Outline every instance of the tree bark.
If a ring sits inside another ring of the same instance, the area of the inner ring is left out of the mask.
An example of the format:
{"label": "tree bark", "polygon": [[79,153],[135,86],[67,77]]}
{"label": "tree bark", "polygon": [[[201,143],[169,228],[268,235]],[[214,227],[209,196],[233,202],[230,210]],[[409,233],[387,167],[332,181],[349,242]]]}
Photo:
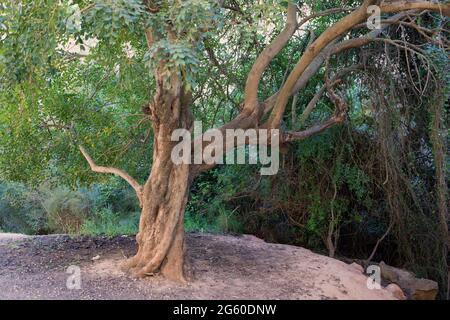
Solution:
{"label": "tree bark", "polygon": [[137,254],[126,263],[126,268],[135,276],[142,277],[155,274],[159,272],[169,279],[181,282],[185,281],[184,260],[184,228],[183,221],[185,208],[187,201],[189,185],[189,169],[187,165],[174,165],[165,161],[164,156],[158,154],[155,159],[157,163],[153,167],[150,179],[144,188],[143,197],[143,206],[140,219],[139,232],[136,237],[139,248]]}
{"label": "tree bark", "polygon": [[150,113],[154,134],[153,162],[150,176],[144,186],[142,194],[142,210],[139,227],[139,232],[136,237],[138,245],[138,253],[124,264],[124,268],[137,277],[143,277],[159,273],[172,280],[186,282],[184,266],[184,212],[187,201],[190,184],[190,166],[186,164],[175,165],[171,158],[172,149],[178,143],[171,141],[172,132],[177,129],[192,130],[192,116],[189,110],[191,99],[190,93],[185,90],[183,82],[178,75],[172,75],[169,79],[165,78],[163,69],[156,71],[157,91],[153,100],[149,105]]}

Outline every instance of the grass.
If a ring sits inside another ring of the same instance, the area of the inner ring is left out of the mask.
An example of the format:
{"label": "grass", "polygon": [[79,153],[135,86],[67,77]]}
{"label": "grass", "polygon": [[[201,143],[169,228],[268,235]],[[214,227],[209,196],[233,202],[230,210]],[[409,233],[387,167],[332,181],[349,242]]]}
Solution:
{"label": "grass", "polygon": [[185,216],[185,222],[184,220],[185,228],[186,232],[216,232],[216,228],[213,224],[209,223],[206,219],[198,215],[194,215],[187,213]]}
{"label": "grass", "polygon": [[[135,235],[138,231],[139,217],[139,213],[129,214],[123,214],[115,213],[108,209],[103,209],[93,217],[86,219],[80,229],[80,234],[85,235],[97,236],[100,235],[112,236],[123,235]],[[241,226],[239,222],[232,217],[221,215],[217,216],[211,223],[203,217],[195,215],[187,214],[185,217],[185,228],[186,232],[198,232],[221,233],[225,233],[229,232],[234,233],[241,233]]]}
{"label": "grass", "polygon": [[84,221],[80,229],[80,233],[84,235],[104,235],[108,236],[125,235],[132,235],[136,234],[138,230],[139,218],[139,213],[125,214],[116,213],[111,210],[107,208],[103,208],[93,216]]}
{"label": "grass", "polygon": [[243,233],[243,227],[234,212],[229,212],[225,210],[219,210],[219,214],[211,219],[209,219],[203,216],[190,213],[185,214],[185,230],[188,232],[199,232],[222,233]]}

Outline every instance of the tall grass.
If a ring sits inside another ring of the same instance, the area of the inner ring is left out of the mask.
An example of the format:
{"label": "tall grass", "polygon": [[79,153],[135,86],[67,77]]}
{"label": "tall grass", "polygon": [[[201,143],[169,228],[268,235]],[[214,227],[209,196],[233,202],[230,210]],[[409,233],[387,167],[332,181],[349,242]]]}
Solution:
{"label": "tall grass", "polygon": [[123,214],[114,212],[109,208],[103,208],[96,212],[89,218],[85,220],[80,229],[80,233],[86,235],[105,235],[109,236],[122,235],[133,235],[137,233],[139,221],[139,212],[127,213]]}

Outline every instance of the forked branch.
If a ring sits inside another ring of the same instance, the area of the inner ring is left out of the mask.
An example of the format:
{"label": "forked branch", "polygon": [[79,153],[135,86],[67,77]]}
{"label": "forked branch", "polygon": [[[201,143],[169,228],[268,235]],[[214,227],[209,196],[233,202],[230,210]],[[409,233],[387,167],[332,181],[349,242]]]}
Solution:
{"label": "forked branch", "polygon": [[341,123],[345,120],[343,113],[334,115],[324,122],[313,126],[305,130],[297,132],[288,132],[284,133],[282,138],[284,142],[290,142],[298,140],[303,140],[307,138],[318,134],[323,132],[329,128],[339,123]]}
{"label": "forked branch", "polygon": [[[300,78],[308,68],[314,62],[324,49],[337,39],[345,34],[359,24],[364,22],[368,17],[368,7],[379,2],[375,0],[365,0],[363,4],[357,9],[323,32],[305,52],[296,65],[276,97],[276,101],[269,119],[265,126],[272,128],[279,127],[288,101],[292,94]],[[417,1],[413,2],[405,1],[396,1],[388,4],[384,4],[380,6],[382,13],[393,13],[412,10],[430,10],[438,12],[446,16],[450,15],[450,4],[434,3],[430,1]],[[350,45],[361,46],[371,41],[369,39],[358,39],[356,43]]]}
{"label": "forked branch", "polygon": [[287,21],[284,29],[274,40],[269,46],[267,46],[259,56],[253,66],[248,76],[245,88],[245,96],[244,111],[253,109],[257,105],[258,101],[257,96],[259,84],[263,74],[266,69],[275,56],[282,50],[291,38],[297,29],[297,6],[292,3],[289,3],[287,13]]}
{"label": "forked branch", "polygon": [[81,152],[87,161],[90,166],[91,170],[98,173],[105,173],[114,174],[122,178],[130,184],[135,191],[139,201],[141,208],[143,203],[142,194],[143,189],[140,184],[127,173],[124,171],[116,168],[110,167],[105,167],[96,165],[96,164],[91,157],[87,152],[84,147],[80,145],[79,148]]}

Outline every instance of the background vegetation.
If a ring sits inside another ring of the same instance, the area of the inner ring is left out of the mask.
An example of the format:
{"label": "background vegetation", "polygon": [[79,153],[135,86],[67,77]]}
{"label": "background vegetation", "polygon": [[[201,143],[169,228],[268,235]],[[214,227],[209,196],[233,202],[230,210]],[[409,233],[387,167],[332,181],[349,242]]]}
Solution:
{"label": "background vegetation", "polygon": [[[423,47],[423,58],[396,47],[375,42],[361,50],[357,49],[330,61],[330,68],[362,62],[366,71],[347,77],[345,94],[351,103],[351,111],[347,123],[305,141],[283,146],[280,172],[277,176],[261,177],[256,166],[222,166],[204,174],[194,182],[184,224],[188,231],[252,233],[269,241],[299,245],[327,254],[379,261],[412,270],[419,275],[439,281],[443,296],[446,291],[449,262],[439,214],[443,191],[448,205],[449,165],[448,149],[450,65],[446,51],[431,43]],[[75,1],[70,5],[57,5],[56,1],[29,1],[19,9],[0,5],[0,30],[9,30],[0,47],[0,231],[32,234],[67,233],[97,235],[134,234],[137,230],[139,207],[133,191],[116,178],[91,173],[76,146],[81,142],[89,149],[98,163],[123,168],[142,182],[146,177],[152,150],[152,137],[148,119],[142,110],[152,94],[154,80],[147,68],[152,59],[141,33],[136,31],[138,22],[143,19],[140,1],[102,1],[79,21],[77,14],[87,1]],[[241,12],[220,10],[216,12],[220,28],[207,33],[199,48],[158,44],[174,64],[183,64],[191,76],[196,118],[203,121],[204,129],[226,123],[237,114],[246,76],[257,54],[283,27],[283,17],[279,13],[284,1],[245,1],[240,4]],[[333,105],[325,96],[305,121],[302,116],[307,104],[322,86],[326,69],[322,68],[297,98],[290,102],[290,110],[282,123],[286,128],[300,129],[327,117],[335,110]],[[313,35],[302,31],[274,61],[264,76],[260,95],[266,97],[277,90],[292,64],[302,53]],[[197,19],[202,21],[205,12],[210,12],[209,1],[186,0],[175,9],[182,24]],[[387,32],[390,38],[421,44],[424,36],[406,27],[392,26]],[[69,52],[58,46],[71,39],[85,46],[91,36],[99,41],[87,54]],[[304,1],[314,10],[355,5],[360,1]],[[307,28],[319,33],[338,19],[341,13],[314,20]],[[421,19],[422,26],[448,26],[448,20],[434,14],[427,14]],[[109,25],[100,29],[92,22],[103,18]],[[78,21],[89,27],[82,33]],[[266,23],[262,26],[253,22],[260,19]],[[429,69],[435,74],[430,81]]]}

